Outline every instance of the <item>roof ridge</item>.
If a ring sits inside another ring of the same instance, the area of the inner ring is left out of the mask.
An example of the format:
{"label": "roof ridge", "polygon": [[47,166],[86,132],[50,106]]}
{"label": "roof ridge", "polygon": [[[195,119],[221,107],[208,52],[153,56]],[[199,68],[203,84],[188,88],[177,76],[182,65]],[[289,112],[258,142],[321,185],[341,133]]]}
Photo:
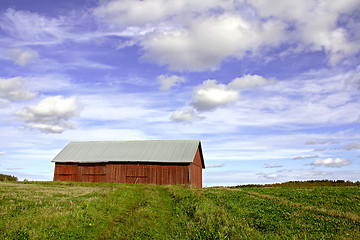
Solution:
{"label": "roof ridge", "polygon": [[97,142],[129,142],[134,142],[151,141],[197,141],[201,142],[201,140],[197,139],[168,139],[170,140],[162,139],[147,139],[145,140],[97,140],[91,141],[93,140],[87,141],[72,141],[69,143],[80,143]]}

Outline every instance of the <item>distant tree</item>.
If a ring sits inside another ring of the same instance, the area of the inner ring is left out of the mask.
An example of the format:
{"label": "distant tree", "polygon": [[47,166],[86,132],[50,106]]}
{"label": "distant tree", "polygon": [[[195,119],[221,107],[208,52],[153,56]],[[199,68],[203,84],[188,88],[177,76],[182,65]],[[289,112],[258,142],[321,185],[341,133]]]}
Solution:
{"label": "distant tree", "polygon": [[18,181],[18,178],[14,176],[2,174],[0,174],[0,181]]}

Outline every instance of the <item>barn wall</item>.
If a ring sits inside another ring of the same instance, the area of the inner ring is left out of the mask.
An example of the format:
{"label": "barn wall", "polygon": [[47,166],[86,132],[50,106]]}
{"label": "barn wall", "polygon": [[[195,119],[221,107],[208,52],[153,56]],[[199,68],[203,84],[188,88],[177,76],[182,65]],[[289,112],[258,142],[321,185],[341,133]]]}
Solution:
{"label": "barn wall", "polygon": [[193,161],[191,164],[171,164],[149,163],[124,163],[120,162],[102,163],[55,163],[54,181],[67,181],[90,182],[106,182],[140,184],[172,185],[179,184],[191,185],[202,188],[202,167],[201,154],[199,148],[198,148]]}
{"label": "barn wall", "polygon": [[65,163],[67,164],[60,163],[56,163],[55,166],[54,177],[54,181],[78,181],[78,164],[76,163]]}
{"label": "barn wall", "polygon": [[112,163],[94,164],[90,163],[86,164],[72,163],[55,163],[54,181],[68,181],[91,182],[105,182],[150,184],[164,185],[171,184],[189,184],[189,165],[187,164],[176,165],[164,164],[146,164],[142,163],[138,164],[120,163]]}
{"label": "barn wall", "polygon": [[196,155],[195,155],[193,163],[190,164],[190,184],[197,187],[202,187],[202,164],[201,157],[199,149],[198,148]]}

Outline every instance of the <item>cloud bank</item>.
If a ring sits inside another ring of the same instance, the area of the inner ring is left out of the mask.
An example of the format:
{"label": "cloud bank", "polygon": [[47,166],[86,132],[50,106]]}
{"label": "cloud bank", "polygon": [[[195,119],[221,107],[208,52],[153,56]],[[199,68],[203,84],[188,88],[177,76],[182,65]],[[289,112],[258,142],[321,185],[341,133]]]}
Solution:
{"label": "cloud bank", "polygon": [[350,57],[359,52],[360,48],[358,43],[360,36],[357,32],[359,24],[351,18],[360,7],[358,0],[334,1],[292,1],[280,0],[269,2],[264,0],[248,1],[224,1],[214,0],[203,3],[176,0],[172,1],[162,0],[144,1],[114,0],[104,2],[94,9],[93,13],[100,23],[105,23],[113,29],[127,29],[134,28],[143,29],[137,32],[142,34],[139,43],[143,50],[143,59],[162,65],[167,65],[172,71],[196,71],[215,70],[219,68],[222,62],[230,58],[241,59],[245,57],[261,56],[271,48],[285,47],[278,57],[305,52],[324,52],[328,57],[329,65],[335,65],[345,58]]}

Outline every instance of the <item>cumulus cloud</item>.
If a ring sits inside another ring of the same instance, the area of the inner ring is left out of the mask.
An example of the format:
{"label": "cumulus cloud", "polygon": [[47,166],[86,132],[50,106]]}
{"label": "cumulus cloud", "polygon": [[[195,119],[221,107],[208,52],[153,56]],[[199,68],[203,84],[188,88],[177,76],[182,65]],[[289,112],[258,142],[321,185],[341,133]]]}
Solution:
{"label": "cumulus cloud", "polygon": [[109,1],[102,5],[94,9],[94,14],[100,18],[104,21],[124,25],[145,25],[150,22],[155,22],[161,20],[165,17],[170,15],[175,14],[178,9],[179,5],[179,1],[174,1],[174,5],[172,7],[168,4],[168,1],[157,0],[151,1],[142,1],[120,0],[115,0],[113,1]]}
{"label": "cumulus cloud", "polygon": [[27,100],[31,99],[36,96],[36,93],[28,91],[25,87],[25,83],[27,82],[27,79],[20,77],[14,77],[16,78],[2,79],[0,77],[0,98],[11,100]]}
{"label": "cumulus cloud", "polygon": [[186,79],[182,77],[175,75],[167,76],[169,75],[161,75],[157,77],[157,81],[161,82],[160,83],[160,90],[169,90],[171,87],[180,85],[181,83],[186,82]]}
{"label": "cumulus cloud", "polygon": [[208,16],[195,18],[191,20],[185,28],[176,29],[167,31],[162,31],[147,35],[142,41],[141,45],[146,53],[142,57],[147,60],[156,62],[160,65],[168,65],[171,70],[181,71],[188,70],[195,71],[214,70],[218,69],[222,61],[227,57],[242,58],[248,53],[256,54],[261,47],[267,45],[276,45],[280,43],[282,39],[284,24],[277,21],[269,21],[263,24],[253,23],[243,19],[240,15],[230,14],[222,14],[224,15],[210,17]]}
{"label": "cumulus cloud", "polygon": [[360,51],[358,28],[359,22],[354,16],[359,9],[360,5],[357,0],[335,1],[319,1],[315,0],[303,1],[294,1],[278,0],[269,2],[265,0],[241,1],[241,5],[236,1],[211,0],[207,2],[186,0],[159,0],[147,1],[113,0],[111,1],[103,1],[93,12],[99,21],[114,29],[122,29],[139,28],[140,39],[139,43],[143,50],[143,58],[161,65],[167,65],[171,70],[182,71],[201,71],[218,69],[223,61],[229,58],[235,58],[240,59],[246,56],[260,56],[269,49],[278,47],[285,43],[290,43],[291,47],[283,51],[279,56],[286,52],[293,54],[298,54],[305,51],[324,52],[328,57],[328,62],[333,66],[346,57],[353,56]]}
{"label": "cumulus cloud", "polygon": [[205,2],[188,0],[174,0],[170,1],[166,0],[139,1],[127,0],[112,0],[106,2],[94,9],[94,15],[101,19],[103,21],[113,24],[123,25],[140,26],[148,25],[149,23],[153,24],[158,23],[163,21],[174,20],[174,21],[188,17],[200,12],[207,12],[212,9],[220,9],[232,5],[231,2],[216,0],[210,0]]}
{"label": "cumulus cloud", "polygon": [[345,166],[351,164],[351,162],[349,159],[341,158],[328,158],[326,159],[317,159],[311,163],[311,165],[316,166],[334,167],[338,167],[337,168]]}
{"label": "cumulus cloud", "polygon": [[199,111],[207,111],[212,110],[220,106],[226,105],[230,103],[238,101],[240,97],[239,91],[228,88],[227,85],[218,83],[216,80],[205,80],[203,84],[199,86],[194,89],[191,104],[194,107]]}
{"label": "cumulus cloud", "polygon": [[4,57],[12,61],[16,64],[21,66],[25,66],[26,65],[32,60],[38,58],[38,54],[36,51],[30,50],[26,50],[15,48],[17,49],[9,49],[4,52]]}
{"label": "cumulus cloud", "polygon": [[228,86],[229,88],[236,89],[248,89],[252,88],[269,84],[275,81],[273,79],[269,80],[268,80],[261,76],[257,75],[244,75],[244,76],[236,78],[229,83]]}
{"label": "cumulus cloud", "polygon": [[[336,1],[292,1],[280,0],[269,2],[264,0],[251,1],[262,17],[273,18],[292,24],[296,37],[301,40],[300,44],[307,45],[309,50],[314,51],[320,51],[324,50],[329,56],[329,63],[334,65],[345,57],[350,56],[359,51],[360,47],[358,43],[359,39],[358,36],[350,38],[351,31],[358,31],[355,29],[351,29],[351,24],[349,24],[351,20],[350,14],[354,11],[359,10],[360,6],[358,0]],[[337,24],[342,16],[342,27]]]}
{"label": "cumulus cloud", "polygon": [[307,156],[298,156],[293,158],[293,160],[297,160],[308,159],[320,157],[317,155],[309,155]]}
{"label": "cumulus cloud", "polygon": [[268,84],[270,82],[263,77],[256,75],[245,75],[245,76],[232,80],[228,85],[219,83],[215,80],[207,80],[203,82],[203,84],[195,88],[193,92],[192,99],[190,103],[193,107],[199,111],[208,111],[216,109],[217,107],[224,106],[237,101],[241,99],[240,94],[240,89],[247,89]]}
{"label": "cumulus cloud", "polygon": [[170,118],[174,121],[179,122],[189,123],[195,120],[196,119],[202,119],[203,117],[198,114],[194,109],[188,108],[190,109],[180,109],[173,112]]}
{"label": "cumulus cloud", "polygon": [[27,107],[15,113],[18,118],[27,123],[26,126],[32,129],[36,129],[42,132],[49,133],[61,133],[67,129],[71,129],[76,127],[76,123],[68,120],[79,115],[81,108],[76,98],[76,97],[65,98],[62,96],[55,96],[46,98],[40,101],[38,105],[32,106]]}
{"label": "cumulus cloud", "polygon": [[217,80],[206,80],[200,85],[194,88],[191,99],[189,103],[189,107],[186,109],[180,109],[176,111],[171,115],[171,119],[175,121],[182,122],[190,122],[196,119],[202,119],[203,117],[199,116],[198,112],[203,112],[215,110],[216,108],[225,106],[238,101],[241,99],[240,92],[242,90],[253,88],[255,87],[267,85],[274,82],[273,78],[269,80],[257,75],[244,75],[244,76],[236,78],[227,84],[218,83]]}
{"label": "cumulus cloud", "polygon": [[344,146],[344,149],[349,150],[360,149],[360,140],[359,142],[355,142],[348,144]]}
{"label": "cumulus cloud", "polygon": [[168,65],[171,70],[181,71],[185,70],[200,71],[217,69],[223,60],[228,57],[243,58],[247,53],[256,54],[261,47],[269,45],[278,45],[283,39],[285,24],[279,21],[269,20],[265,22],[247,17],[248,13],[236,12],[236,4],[231,1],[211,0],[206,2],[185,0],[176,0],[172,1],[162,0],[146,1],[115,0],[105,2],[94,9],[94,14],[101,22],[105,22],[110,29],[116,26],[123,28],[136,27],[152,29],[148,31],[139,31],[143,36],[139,43],[144,51],[143,58],[161,65]]}

